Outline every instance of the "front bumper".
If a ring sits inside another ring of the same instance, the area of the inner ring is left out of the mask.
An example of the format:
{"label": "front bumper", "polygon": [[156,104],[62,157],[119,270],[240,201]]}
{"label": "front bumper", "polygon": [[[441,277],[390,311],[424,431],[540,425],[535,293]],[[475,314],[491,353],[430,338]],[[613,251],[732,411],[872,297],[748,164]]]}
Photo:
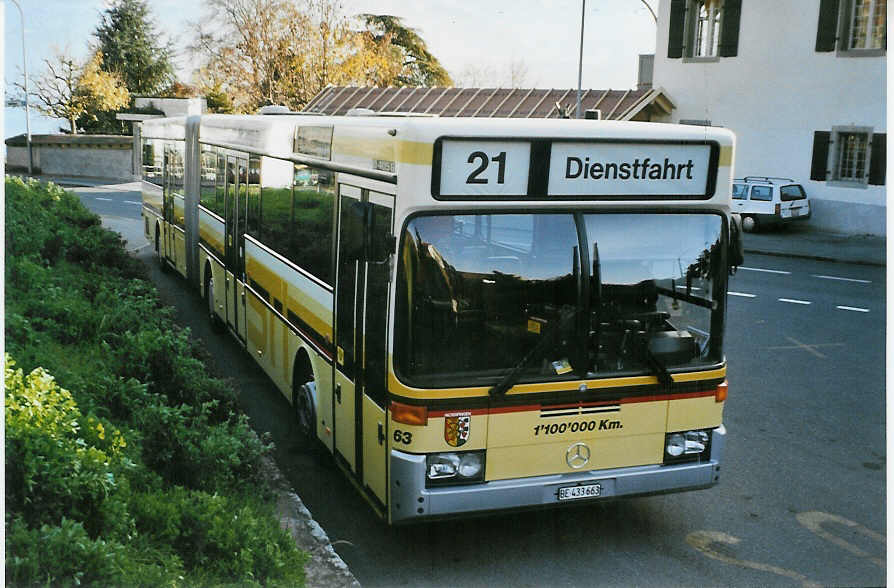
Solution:
{"label": "front bumper", "polygon": [[[589,500],[684,491],[710,487],[717,483],[726,431],[722,425],[712,432],[710,459],[706,462],[666,466],[652,465],[492,481],[479,484],[425,489],[425,455],[410,454],[395,450],[391,451],[391,481],[390,514],[392,523],[403,523],[456,514],[470,514],[511,509],[564,505],[569,503],[557,501],[559,487],[600,482],[603,488],[602,497]],[[575,500],[569,504],[578,504],[586,500]]]}

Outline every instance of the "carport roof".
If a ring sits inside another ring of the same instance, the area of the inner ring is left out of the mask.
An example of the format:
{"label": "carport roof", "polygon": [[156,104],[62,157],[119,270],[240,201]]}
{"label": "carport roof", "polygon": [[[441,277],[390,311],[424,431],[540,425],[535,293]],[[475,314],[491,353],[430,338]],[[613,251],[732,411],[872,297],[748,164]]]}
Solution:
{"label": "carport roof", "polygon": [[[387,87],[329,86],[317,94],[303,110],[309,112],[330,115],[345,115],[350,109],[363,108],[378,112],[397,112],[429,114],[445,117],[560,118],[561,114],[557,104],[572,114],[576,103],[576,89],[449,88],[431,87]],[[631,120],[641,114],[670,114],[674,106],[660,87],[625,90],[582,90],[581,97],[582,110],[599,109],[606,120]]]}

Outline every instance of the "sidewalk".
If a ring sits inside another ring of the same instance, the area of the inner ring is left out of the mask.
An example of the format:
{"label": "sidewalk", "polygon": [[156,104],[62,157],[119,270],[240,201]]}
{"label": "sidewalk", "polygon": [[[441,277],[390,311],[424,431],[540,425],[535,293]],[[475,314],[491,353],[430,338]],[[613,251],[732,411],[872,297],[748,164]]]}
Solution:
{"label": "sidewalk", "polygon": [[865,235],[845,235],[819,231],[805,223],[778,229],[744,234],[744,241],[746,256],[751,253],[869,265],[886,266],[886,237],[877,237]]}

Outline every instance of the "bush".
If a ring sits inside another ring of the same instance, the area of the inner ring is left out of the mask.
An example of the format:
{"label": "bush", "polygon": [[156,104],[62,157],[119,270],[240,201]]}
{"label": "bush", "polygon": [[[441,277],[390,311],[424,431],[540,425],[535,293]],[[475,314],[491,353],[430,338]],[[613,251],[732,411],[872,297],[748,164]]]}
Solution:
{"label": "bush", "polygon": [[127,445],[121,432],[102,420],[81,415],[70,393],[57,385],[52,377],[42,369],[37,369],[25,376],[22,370],[13,370],[14,362],[7,354],[5,367],[6,465],[6,506],[31,526],[57,522],[66,517],[84,521],[91,536],[95,537],[102,533],[127,533],[128,518],[122,496],[128,490],[117,482],[130,465],[121,451]]}
{"label": "bush", "polygon": [[297,550],[290,536],[278,527],[268,524],[274,514],[269,507],[250,499],[235,500],[218,494],[176,488],[172,491],[163,493],[157,492],[140,495],[135,502],[134,514],[138,531],[162,538],[166,544],[172,545],[177,556],[182,559],[186,569],[192,571],[201,584],[213,584],[241,579],[250,579],[257,584],[293,586],[303,584],[303,565],[306,557]]}
{"label": "bush", "polygon": [[173,321],[173,311],[162,306],[140,263],[125,254],[118,237],[102,228],[76,197],[52,185],[6,179],[6,347],[18,363],[6,356],[6,513],[7,582],[16,585],[107,585],[302,584],[303,557],[264,504],[271,492],[261,473],[261,461],[270,448],[258,439],[238,409],[236,393],[228,382],[208,376],[203,363],[205,355]]}

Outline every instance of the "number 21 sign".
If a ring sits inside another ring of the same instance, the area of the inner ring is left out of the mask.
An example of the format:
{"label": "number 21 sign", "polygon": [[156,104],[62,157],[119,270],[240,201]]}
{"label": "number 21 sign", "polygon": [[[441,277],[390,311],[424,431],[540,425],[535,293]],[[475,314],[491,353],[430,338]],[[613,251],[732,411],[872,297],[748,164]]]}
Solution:
{"label": "number 21 sign", "polygon": [[521,141],[442,139],[441,147],[439,196],[516,196],[526,194],[528,189],[531,142]]}

